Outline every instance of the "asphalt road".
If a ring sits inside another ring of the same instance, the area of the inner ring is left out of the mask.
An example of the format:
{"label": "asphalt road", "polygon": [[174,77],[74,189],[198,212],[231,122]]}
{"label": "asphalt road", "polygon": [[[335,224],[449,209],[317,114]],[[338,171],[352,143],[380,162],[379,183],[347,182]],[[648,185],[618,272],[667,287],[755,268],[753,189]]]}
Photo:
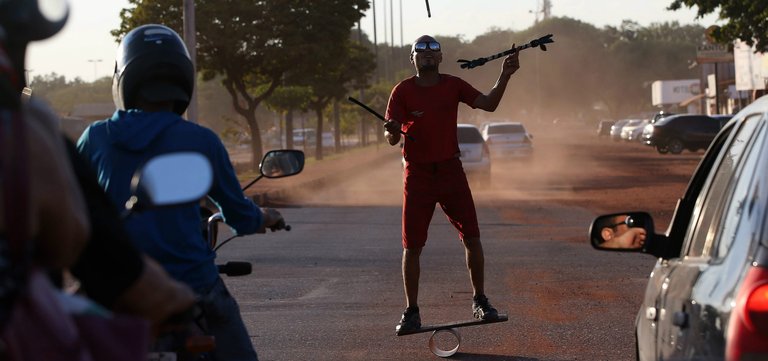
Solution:
{"label": "asphalt road", "polygon": [[[592,151],[579,144],[537,137],[537,155],[531,163],[495,165],[493,188],[474,189],[486,258],[486,287],[490,300],[501,311],[509,313],[509,322],[460,329],[462,344],[454,360],[634,360],[633,323],[654,258],[646,255],[593,251],[586,241],[586,233],[593,217],[614,207],[605,199],[620,198],[628,188],[641,187],[645,193],[660,195],[680,193],[700,154],[666,159],[641,146],[591,142]],[[240,260],[253,262],[253,275],[225,279],[238,301],[261,360],[420,360],[439,359],[427,350],[428,333],[396,338],[394,328],[404,307],[400,265],[401,172],[397,150],[392,157],[378,162],[376,166],[347,177],[324,189],[304,190],[293,206],[280,209],[293,230],[238,238],[220,250],[219,261]],[[423,324],[440,323],[471,319],[471,292],[462,247],[455,232],[438,208],[433,218],[428,244],[422,255],[420,302]],[[681,163],[668,173],[681,173],[668,182],[652,182],[645,185],[627,184],[626,171],[614,178],[607,177],[620,159],[605,156],[607,151],[625,157],[644,159],[646,167],[657,168],[672,161]],[[649,200],[648,204],[659,219],[671,214],[675,199]],[[552,177],[531,179],[532,174]],[[580,153],[580,159],[566,159]],[[592,152],[601,156],[587,157]]]}

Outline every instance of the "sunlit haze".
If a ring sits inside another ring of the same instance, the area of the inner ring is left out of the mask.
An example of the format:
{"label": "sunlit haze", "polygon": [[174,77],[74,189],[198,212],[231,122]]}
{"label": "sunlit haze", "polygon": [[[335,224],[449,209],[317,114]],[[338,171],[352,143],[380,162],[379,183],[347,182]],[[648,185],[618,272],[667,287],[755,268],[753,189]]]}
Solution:
{"label": "sunlit haze", "polygon": [[[468,42],[492,28],[522,30],[534,25],[538,0],[475,0],[471,1],[443,0],[430,0],[431,18],[427,13],[426,2],[418,0],[376,0],[376,38],[379,43],[409,44],[412,40],[423,34],[443,35],[460,35]],[[79,77],[86,81],[112,75],[116,42],[109,32],[118,27],[120,10],[128,6],[128,0],[72,0],[69,21],[65,28],[53,38],[32,45],[28,54],[27,67],[30,77],[54,72],[72,79]],[[695,20],[695,10],[683,9],[673,12],[665,9],[673,0],[552,0],[551,16],[573,18],[598,26],[618,26],[625,18],[646,25],[656,22],[677,21],[683,24],[697,23],[707,27],[717,20],[717,15],[710,15],[703,19]],[[361,29],[373,40],[374,17],[372,8],[361,21]]]}

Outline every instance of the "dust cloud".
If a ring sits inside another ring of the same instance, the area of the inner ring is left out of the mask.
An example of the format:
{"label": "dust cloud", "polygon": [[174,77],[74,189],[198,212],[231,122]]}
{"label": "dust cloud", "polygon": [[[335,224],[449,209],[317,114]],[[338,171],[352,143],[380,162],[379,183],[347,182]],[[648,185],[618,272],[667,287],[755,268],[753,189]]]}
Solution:
{"label": "dust cloud", "polygon": [[[607,172],[595,158],[605,156],[605,154],[595,153],[579,144],[609,140],[602,139],[598,140],[591,126],[579,125],[547,125],[528,128],[533,135],[534,152],[530,159],[518,159],[507,161],[492,160],[492,178],[490,186],[480,184],[470,178],[473,193],[477,203],[490,203],[502,200],[532,200],[555,197],[569,199],[577,189],[587,187],[583,183],[595,173]],[[382,149],[383,152],[391,151],[391,156],[387,155],[379,159],[372,160],[365,166],[343,175],[333,181],[311,187],[304,187],[293,192],[289,199],[299,205],[350,206],[402,206],[402,173],[399,148]]]}

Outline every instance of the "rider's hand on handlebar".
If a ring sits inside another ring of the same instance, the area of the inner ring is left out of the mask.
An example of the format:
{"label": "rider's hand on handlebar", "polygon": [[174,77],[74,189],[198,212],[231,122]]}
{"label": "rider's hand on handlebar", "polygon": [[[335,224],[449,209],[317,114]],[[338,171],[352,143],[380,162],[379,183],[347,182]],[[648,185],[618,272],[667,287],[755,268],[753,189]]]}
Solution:
{"label": "rider's hand on handlebar", "polygon": [[267,227],[273,231],[281,229],[285,227],[285,222],[281,214],[277,210],[270,208],[261,208],[262,213],[263,217],[263,221],[262,226],[258,233],[266,233]]}

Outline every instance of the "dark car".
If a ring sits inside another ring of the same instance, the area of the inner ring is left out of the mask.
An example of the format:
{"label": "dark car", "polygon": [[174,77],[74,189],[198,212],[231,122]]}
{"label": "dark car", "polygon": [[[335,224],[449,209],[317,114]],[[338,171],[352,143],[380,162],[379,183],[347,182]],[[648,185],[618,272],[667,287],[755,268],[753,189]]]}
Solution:
{"label": "dark car", "polygon": [[610,136],[611,128],[614,125],[615,121],[613,120],[601,120],[598,124],[597,131],[597,135],[600,136]]}
{"label": "dark car", "polygon": [[643,142],[648,145],[654,146],[660,154],[664,154],[668,153],[679,154],[685,149],[692,151],[696,151],[700,149],[706,149],[730,116],[715,116],[684,114],[678,114],[661,118],[652,125],[652,131],[644,132],[643,137]]}
{"label": "dark car", "polygon": [[[719,132],[706,152],[678,203],[667,231],[661,235],[655,232],[653,217],[644,212],[626,212],[601,216],[594,220],[589,231],[590,242],[596,249],[642,252],[658,258],[648,280],[644,298],[636,319],[637,360],[768,360],[768,96],[764,96],[740,112]],[[645,232],[645,238],[631,236],[641,229]]]}

